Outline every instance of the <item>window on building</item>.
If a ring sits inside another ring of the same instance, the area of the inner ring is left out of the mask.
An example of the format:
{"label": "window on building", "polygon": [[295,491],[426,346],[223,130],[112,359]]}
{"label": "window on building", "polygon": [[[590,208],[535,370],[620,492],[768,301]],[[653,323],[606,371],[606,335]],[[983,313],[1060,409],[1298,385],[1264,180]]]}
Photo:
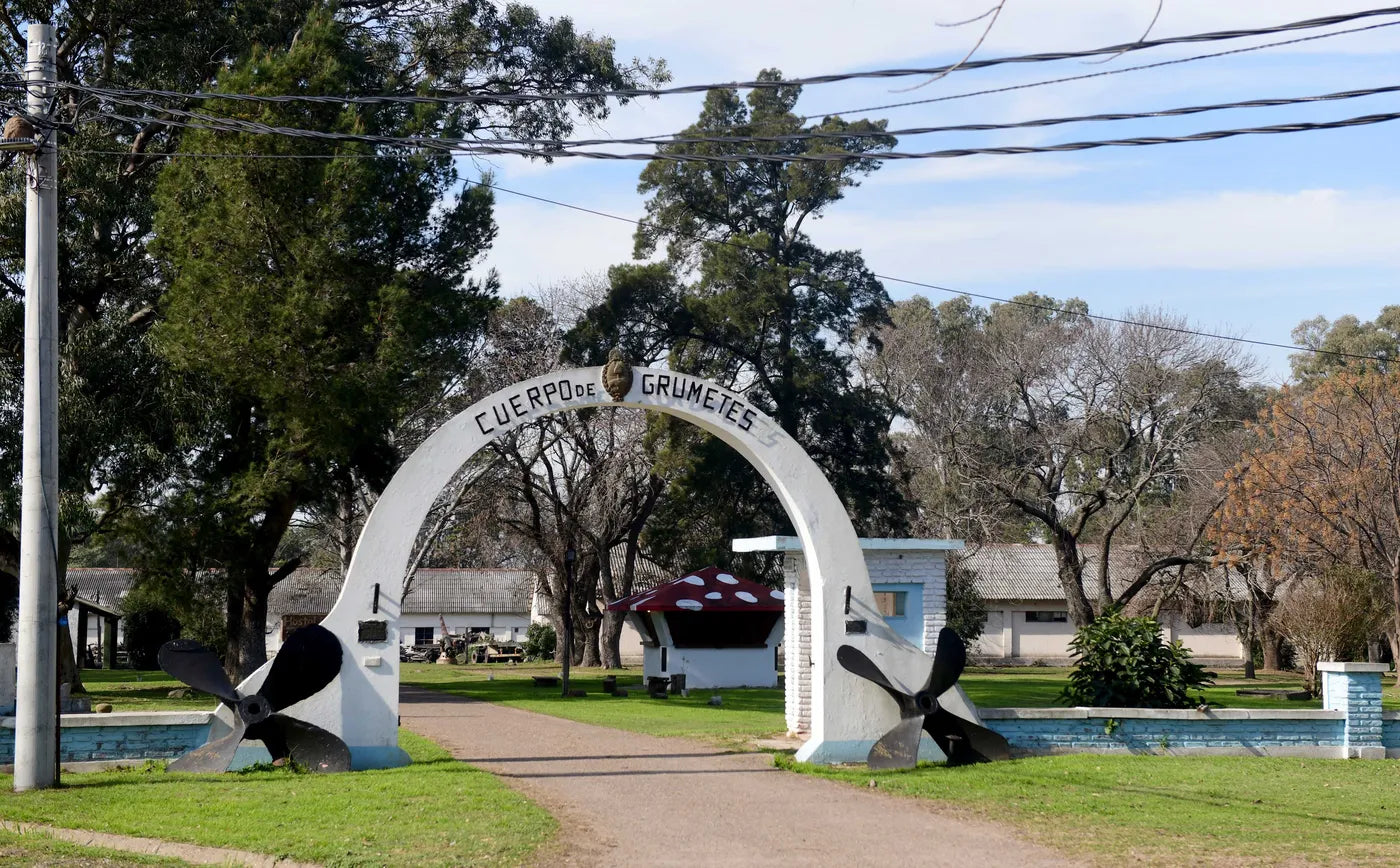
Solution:
{"label": "window on building", "polygon": [[1025,611],[1025,620],[1029,623],[1066,623],[1068,619],[1066,610],[1040,610],[1038,611]]}
{"label": "window on building", "polygon": [[888,591],[878,591],[874,593],[877,611],[884,617],[904,617],[906,608],[907,592],[901,591],[894,592]]}
{"label": "window on building", "polygon": [[414,644],[419,645],[432,644],[434,640],[434,632],[432,627],[416,627],[414,630]]}

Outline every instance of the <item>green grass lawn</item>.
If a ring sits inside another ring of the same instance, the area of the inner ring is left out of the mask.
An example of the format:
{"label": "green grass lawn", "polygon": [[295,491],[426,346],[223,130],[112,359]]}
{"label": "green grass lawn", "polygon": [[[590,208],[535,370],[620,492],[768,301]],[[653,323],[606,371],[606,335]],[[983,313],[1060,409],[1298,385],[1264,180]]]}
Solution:
{"label": "green grass lawn", "polygon": [[[1070,670],[1066,668],[1032,667],[1003,668],[977,667],[968,670],[959,681],[975,704],[987,707],[1041,707],[1061,705],[1058,694],[1065,687]],[[1281,698],[1238,696],[1235,690],[1243,688],[1280,689],[1302,689],[1302,677],[1294,673],[1259,673],[1255,679],[1246,680],[1241,671],[1222,670],[1217,673],[1216,685],[1202,690],[1207,702],[1214,706],[1230,708],[1321,708],[1321,700],[1289,700]],[[1400,708],[1400,697],[1393,682],[1389,678],[1383,693],[1383,703],[1386,708]]]}
{"label": "green grass lawn", "polygon": [[[6,819],[233,848],[330,865],[509,866],[524,863],[556,834],[558,824],[549,814],[486,773],[453,760],[439,746],[410,733],[401,733],[401,743],[415,761],[407,767],[339,775],[296,774],[282,770],[221,774],[170,774],[151,768],[65,776],[63,788],[0,796],[0,815]],[[7,776],[0,784],[7,791],[12,787]]]}
{"label": "green grass lawn", "polygon": [[0,830],[0,866],[32,866],[41,865],[47,868],[89,868],[93,866],[107,866],[111,868],[125,868],[129,866],[174,866],[188,864],[179,860],[155,857],[101,848],[82,846],[58,840],[40,832],[18,833]]}
{"label": "green grass lawn", "polygon": [[105,702],[112,704],[114,712],[185,710],[209,710],[219,701],[210,695],[194,692],[190,698],[176,699],[168,697],[168,692],[185,686],[162,671],[138,670],[109,670],[87,669],[82,671],[82,679],[94,705]]}
{"label": "green grass lawn", "polygon": [[[658,735],[678,735],[741,742],[780,733],[785,729],[782,689],[731,689],[691,691],[691,696],[654,700],[637,688],[624,700],[601,694],[602,669],[575,669],[574,686],[587,690],[587,697],[564,699],[557,688],[535,687],[531,675],[558,675],[555,664],[449,666],[432,664],[404,664],[400,679],[404,683],[603,726]],[[959,680],[973,702],[982,707],[1060,707],[1059,695],[1066,682],[1069,669],[1041,667],[1001,668],[970,668]],[[1230,708],[1321,708],[1320,700],[1297,701],[1280,698],[1237,696],[1238,688],[1301,689],[1302,678],[1292,673],[1262,673],[1254,680],[1245,680],[1240,672],[1221,671],[1215,686],[1204,689],[1205,699],[1214,706]],[[621,685],[640,686],[640,670],[614,671]],[[1385,708],[1400,708],[1400,696],[1392,682],[1384,690]],[[712,692],[721,694],[724,704],[717,709],[706,705]]]}
{"label": "green grass lawn", "polygon": [[775,757],[780,766],[865,787],[872,782],[888,792],[928,799],[990,819],[1010,822],[1035,839],[1070,854],[1108,865],[1143,862],[1163,865],[1394,864],[1400,848],[1400,791],[1392,763],[1375,761],[1217,757],[1100,756],[1083,754],[1025,759],[957,768],[928,764],[907,772],[872,772],[863,768],[832,768],[795,763],[785,755]]}
{"label": "green grass lawn", "polygon": [[[689,697],[673,696],[666,699],[651,699],[641,687],[641,670],[575,669],[570,686],[588,691],[587,697],[563,699],[559,688],[535,687],[531,675],[559,675],[558,667],[553,664],[447,666],[434,664],[404,663],[400,676],[401,682],[463,696],[598,725],[659,736],[687,736],[727,742],[784,733],[786,727],[781,689],[731,689],[691,691]],[[619,686],[629,688],[629,697],[614,697],[600,692],[604,674],[617,674]],[[712,693],[721,694],[722,706],[714,707],[707,704]]]}

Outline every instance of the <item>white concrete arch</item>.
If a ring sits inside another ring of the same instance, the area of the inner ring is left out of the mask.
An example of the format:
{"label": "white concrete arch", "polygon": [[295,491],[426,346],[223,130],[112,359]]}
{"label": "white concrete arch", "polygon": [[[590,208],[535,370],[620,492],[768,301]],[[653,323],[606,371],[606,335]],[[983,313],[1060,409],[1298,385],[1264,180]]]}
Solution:
{"label": "white concrete arch", "polygon": [[[845,508],[817,465],[777,424],[734,393],[706,380],[656,369],[634,368],[631,389],[621,401],[613,401],[603,389],[600,367],[562,371],[520,382],[479,401],[440,427],[404,463],[380,497],[360,536],[342,592],[323,624],[340,638],[345,652],[340,677],[319,694],[292,708],[289,712],[340,735],[350,747],[356,769],[398,764],[397,731],[399,672],[397,628],[404,579],[414,542],[437,495],[473,455],[497,437],[543,415],[595,406],[616,405],[661,411],[691,422],[723,440],[755,466],[779,497],[802,543],[812,585],[812,627],[810,661],[812,667],[811,736],[797,756],[819,762],[863,761],[874,741],[897,722],[897,713],[881,689],[844,671],[835,660],[836,647],[843,642],[859,646],[893,679],[916,689],[928,674],[929,658],[889,629],[877,612],[861,549]],[[362,641],[362,626],[381,620],[388,631],[384,641]],[[847,635],[846,621],[863,618],[869,632]],[[246,692],[261,684],[266,665],[241,685]],[[808,654],[788,649],[789,668],[808,659]],[[845,612],[846,586],[851,588],[850,613]]]}

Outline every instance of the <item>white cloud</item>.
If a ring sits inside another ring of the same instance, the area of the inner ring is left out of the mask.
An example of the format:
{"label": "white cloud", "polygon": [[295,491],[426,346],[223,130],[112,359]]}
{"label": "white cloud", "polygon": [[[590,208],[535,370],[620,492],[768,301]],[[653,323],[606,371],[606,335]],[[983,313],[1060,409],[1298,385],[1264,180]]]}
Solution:
{"label": "white cloud", "polygon": [[911,184],[963,182],[993,180],[1056,179],[1078,175],[1091,169],[1087,164],[1058,161],[1010,160],[995,156],[980,156],[954,160],[926,160],[890,163],[862,181],[864,187],[901,186]]}
{"label": "white cloud", "polygon": [[[615,37],[622,56],[656,54],[674,59],[677,76],[687,81],[706,74],[748,78],[762,66],[777,66],[794,75],[885,65],[899,59],[939,56],[957,59],[971,47],[982,30],[980,23],[957,28],[937,27],[935,22],[960,20],[985,11],[991,0],[793,0],[710,0],[704,3],[670,0],[640,3],[635,0],[534,0],[533,5],[548,15],[570,15],[579,28]],[[1140,37],[1156,7],[1156,0],[1045,0],[1027,3],[1008,3],[978,56],[1126,43]],[[1157,37],[1223,29],[1256,27],[1370,8],[1375,4],[1360,0],[1169,0],[1152,34]],[[1288,50],[1373,53],[1393,51],[1397,40],[1390,30],[1299,45]],[[706,57],[704,66],[687,63],[687,57]]]}
{"label": "white cloud", "polygon": [[[633,225],[552,205],[527,201],[499,193],[495,213],[500,231],[485,266],[497,268],[501,274],[504,295],[510,296],[531,293],[534,288],[603,271],[612,265],[631,259]],[[597,210],[628,217],[641,212],[639,203],[631,199],[614,198],[589,203]]]}
{"label": "white cloud", "polygon": [[1400,266],[1400,253],[1393,241],[1400,233],[1400,195],[1322,189],[1291,192],[1230,191],[1137,202],[1018,200],[906,210],[895,215],[877,212],[835,211],[812,230],[820,244],[861,249],[873,268],[896,276],[955,283],[1040,274],[1148,269],[1255,270],[1319,267]]}

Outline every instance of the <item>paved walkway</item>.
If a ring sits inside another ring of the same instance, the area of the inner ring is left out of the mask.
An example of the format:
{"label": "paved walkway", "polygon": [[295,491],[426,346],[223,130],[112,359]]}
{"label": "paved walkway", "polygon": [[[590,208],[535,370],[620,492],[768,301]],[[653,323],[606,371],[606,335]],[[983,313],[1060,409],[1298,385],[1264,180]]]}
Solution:
{"label": "paved walkway", "polygon": [[560,844],[540,861],[579,866],[737,866],[890,865],[955,866],[997,865],[1044,866],[1071,864],[1061,856],[1028,842],[1007,827],[942,812],[928,803],[775,769],[767,753],[730,753],[694,740],[646,736],[406,687],[401,690],[402,725],[443,745],[459,759],[492,772],[551,811],[561,822]]}

